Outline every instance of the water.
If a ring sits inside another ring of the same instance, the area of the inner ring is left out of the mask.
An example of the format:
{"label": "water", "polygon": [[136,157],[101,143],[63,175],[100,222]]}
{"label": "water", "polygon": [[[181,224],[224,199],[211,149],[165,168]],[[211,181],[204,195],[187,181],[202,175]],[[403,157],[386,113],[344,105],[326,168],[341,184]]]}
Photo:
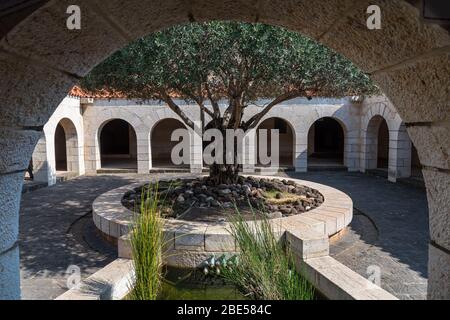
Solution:
{"label": "water", "polygon": [[171,268],[171,267],[166,269],[165,273],[165,277],[160,295],[158,299],[165,300],[242,300],[247,299],[235,287],[229,284],[225,283],[223,279],[217,276],[206,276],[198,270],[194,269]]}

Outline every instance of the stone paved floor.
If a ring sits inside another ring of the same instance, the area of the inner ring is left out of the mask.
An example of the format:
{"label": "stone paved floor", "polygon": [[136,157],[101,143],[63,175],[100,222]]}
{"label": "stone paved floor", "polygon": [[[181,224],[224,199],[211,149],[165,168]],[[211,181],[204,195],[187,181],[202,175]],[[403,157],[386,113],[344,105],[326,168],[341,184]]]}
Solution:
{"label": "stone paved floor", "polygon": [[304,174],[294,173],[288,175],[296,178],[314,181],[332,186],[345,192],[353,199],[355,210],[354,218],[349,229],[341,238],[331,243],[330,254],[337,260],[363,276],[368,277],[367,268],[373,265],[380,267],[381,275],[381,287],[401,299],[425,299],[427,285],[428,237],[428,210],[425,190],[410,185],[389,183],[386,179],[375,176],[344,172],[313,172]]}
{"label": "stone paved floor", "polygon": [[74,265],[79,266],[83,280],[84,279],[116,258],[116,251],[98,236],[92,222],[91,213],[91,204],[96,197],[107,191],[133,182],[137,176],[132,175],[112,176],[81,177],[46,188],[23,194],[21,203],[20,222],[20,235],[19,240],[21,259],[21,283],[23,299],[52,299],[67,291],[68,267]]}
{"label": "stone paved floor", "polygon": [[[353,199],[356,210],[354,219],[348,231],[338,241],[332,241],[331,254],[338,260],[365,277],[368,265],[376,265],[381,267],[381,286],[402,299],[424,299],[426,292],[428,224],[425,190],[399,184],[392,184],[381,178],[356,173],[338,172],[313,172],[306,174],[289,173],[290,176],[327,184],[348,193]],[[84,279],[115,259],[115,249],[108,245],[98,237],[91,221],[90,213],[92,201],[99,195],[108,190],[130,183],[138,177],[134,175],[110,175],[94,177],[82,177],[23,195],[20,219],[20,239],[22,295],[24,299],[52,299],[66,291],[67,269],[70,265],[78,265]],[[149,176],[140,176],[139,179],[147,180]]]}

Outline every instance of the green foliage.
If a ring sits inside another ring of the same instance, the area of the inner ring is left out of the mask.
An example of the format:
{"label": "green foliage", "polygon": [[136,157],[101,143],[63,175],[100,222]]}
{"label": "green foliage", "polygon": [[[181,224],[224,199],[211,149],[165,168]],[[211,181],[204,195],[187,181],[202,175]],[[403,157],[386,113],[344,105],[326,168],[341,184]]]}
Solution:
{"label": "green foliage", "polygon": [[240,254],[237,263],[222,269],[222,275],[231,283],[237,286],[243,293],[252,298],[258,300],[312,300],[314,297],[314,290],[311,284],[295,270],[295,263],[292,254],[284,249],[277,239],[270,223],[266,218],[255,223],[245,221],[240,214],[232,218],[231,227],[230,231],[234,238],[240,250]]}
{"label": "green foliage", "polygon": [[131,234],[131,242],[133,261],[135,272],[134,286],[130,295],[130,299],[135,300],[156,300],[161,288],[163,260],[163,220],[160,215],[160,211],[158,207],[159,200],[157,184],[155,187],[149,187],[146,192],[144,190],[142,199],[146,199],[140,204],[139,213],[136,214],[135,221]]}
{"label": "green foliage", "polygon": [[126,93],[131,98],[154,99],[162,99],[162,93],[175,93],[187,100],[196,100],[205,96],[208,89],[214,99],[242,97],[242,104],[254,102],[259,98],[270,98],[282,95],[291,91],[299,91],[299,95],[330,96],[338,97],[342,96],[372,93],[377,90],[367,76],[344,57],[314,41],[299,34],[282,28],[261,24],[250,24],[234,22],[208,22],[176,26],[150,35],[136,41],[113,55],[94,69],[82,84],[86,88],[92,90],[107,88]]}

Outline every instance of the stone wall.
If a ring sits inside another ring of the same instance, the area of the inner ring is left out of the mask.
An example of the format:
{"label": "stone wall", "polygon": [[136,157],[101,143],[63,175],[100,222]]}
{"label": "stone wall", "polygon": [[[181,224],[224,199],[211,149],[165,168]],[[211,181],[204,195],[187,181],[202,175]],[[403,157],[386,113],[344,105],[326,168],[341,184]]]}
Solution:
{"label": "stone wall", "polygon": [[32,156],[33,164],[33,170],[35,177],[35,181],[46,182],[50,185],[56,184],[55,142],[55,131],[59,123],[63,128],[65,133],[66,141],[67,167],[68,171],[80,175],[85,175],[84,135],[83,118],[80,107],[80,99],[72,97],[66,97],[58,107],[45,125],[39,139]]}
{"label": "stone wall", "polygon": [[[372,138],[367,134],[372,119],[377,116],[388,123],[390,140],[389,147],[389,180],[395,182],[397,178],[410,176],[411,144],[404,125],[389,100],[384,97],[368,97],[361,103],[353,102],[350,98],[340,99],[296,99],[276,106],[262,119],[261,123],[268,119],[279,118],[285,121],[292,132],[293,143],[292,148],[293,158],[293,166],[297,172],[306,172],[308,168],[308,145],[312,146],[311,128],[317,120],[326,117],[332,118],[339,122],[344,132],[344,165],[351,171],[365,171],[376,167],[376,135]],[[100,157],[100,133],[104,125],[114,119],[121,119],[129,123],[136,133],[138,173],[148,173],[152,167],[152,135],[157,125],[164,119],[176,119],[182,123],[181,119],[164,104],[156,101],[144,104],[127,100],[94,100],[93,103],[80,105],[80,100],[75,98],[66,98],[59,106],[44,128],[44,134],[39,141],[33,155],[33,159],[37,180],[48,180],[50,185],[55,182],[54,145],[54,134],[57,123],[65,124],[66,137],[71,149],[68,148],[68,160],[79,174],[95,174],[101,166]],[[198,169],[202,162],[202,140],[190,129],[190,163],[192,169]],[[254,154],[246,154],[247,163],[256,163],[257,139],[249,136],[245,147]],[[181,101],[176,101],[191,119],[200,121],[198,107]],[[259,107],[249,106],[244,115],[244,120],[259,111]],[[74,128],[71,141],[67,137],[71,132],[67,123],[69,119]],[[207,115],[205,124],[211,120]],[[220,108],[224,109],[226,105],[222,103]],[[265,100],[257,103],[264,104]]]}

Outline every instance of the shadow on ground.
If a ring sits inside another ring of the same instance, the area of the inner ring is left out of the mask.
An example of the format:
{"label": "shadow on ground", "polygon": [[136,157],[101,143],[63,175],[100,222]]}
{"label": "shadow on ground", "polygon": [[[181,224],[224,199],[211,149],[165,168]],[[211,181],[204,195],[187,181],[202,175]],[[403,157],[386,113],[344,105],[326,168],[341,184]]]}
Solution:
{"label": "shadow on ground", "polygon": [[[355,207],[362,215],[355,214],[347,234],[337,241],[332,243],[330,250],[337,260],[364,276],[367,277],[367,267],[373,265],[380,267],[382,281],[381,286],[398,297],[404,299],[424,299],[426,294],[429,230],[426,190],[409,185],[389,182],[385,179],[379,177],[357,173],[323,171],[307,173],[287,173],[292,177],[322,183],[341,190],[349,195],[352,199]],[[373,223],[378,232],[378,237],[370,237],[366,234],[371,230],[367,218]]]}

